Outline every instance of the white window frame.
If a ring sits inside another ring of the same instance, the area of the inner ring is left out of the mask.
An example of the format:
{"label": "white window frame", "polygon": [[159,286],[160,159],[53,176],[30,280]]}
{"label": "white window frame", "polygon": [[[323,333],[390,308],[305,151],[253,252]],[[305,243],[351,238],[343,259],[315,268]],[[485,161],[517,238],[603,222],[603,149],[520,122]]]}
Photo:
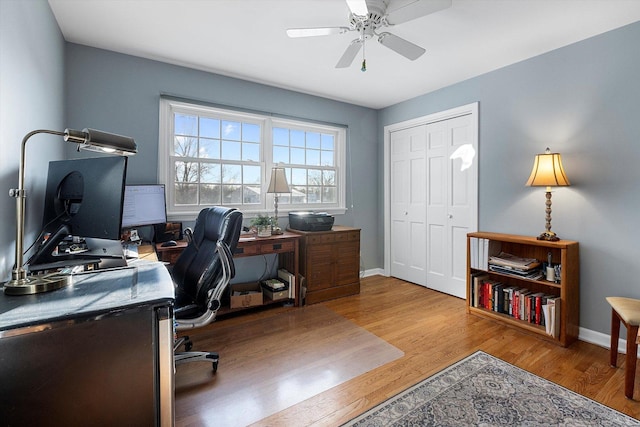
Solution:
{"label": "white window frame", "polygon": [[[337,186],[337,203],[299,204],[290,204],[280,203],[278,209],[280,217],[286,216],[289,211],[321,211],[333,214],[342,214],[346,212],[346,131],[345,127],[320,124],[299,119],[277,118],[267,113],[261,114],[251,113],[181,101],[168,98],[161,98],[159,116],[158,177],[158,182],[165,185],[167,216],[171,221],[186,221],[193,220],[205,205],[176,206],[174,196],[173,185],[175,181],[172,157],[174,130],[174,113],[182,113],[261,125],[261,151],[260,155],[261,177],[261,203],[256,205],[226,205],[240,209],[247,218],[266,213],[273,215],[274,205],[274,195],[266,193],[273,164],[272,130],[275,126],[314,132],[334,134],[335,166]],[[280,163],[278,166],[289,167]]]}

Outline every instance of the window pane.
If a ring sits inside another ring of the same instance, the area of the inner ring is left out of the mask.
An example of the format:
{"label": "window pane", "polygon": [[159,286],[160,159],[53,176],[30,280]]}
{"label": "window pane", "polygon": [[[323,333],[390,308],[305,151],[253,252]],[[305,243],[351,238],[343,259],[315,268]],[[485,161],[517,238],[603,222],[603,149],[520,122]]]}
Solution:
{"label": "window pane", "polygon": [[316,150],[306,150],[306,163],[307,165],[316,166],[320,166],[320,151]]}
{"label": "window pane", "polygon": [[334,166],[334,152],[332,151],[323,151],[325,150],[321,151],[321,165],[324,166]]}
{"label": "window pane", "polygon": [[245,184],[260,184],[261,180],[261,166],[249,166],[245,165],[243,168],[243,178],[242,182]]}
{"label": "window pane", "polygon": [[239,141],[240,139],[241,124],[238,122],[222,121],[222,138],[226,139]]}
{"label": "window pane", "polygon": [[246,204],[259,204],[261,201],[261,188],[258,184],[258,186],[244,186],[243,203]]}
{"label": "window pane", "polygon": [[198,191],[197,188],[197,184],[192,184],[174,183],[175,199],[176,205],[196,205],[198,202],[197,195]]}
{"label": "window pane", "polygon": [[318,186],[322,185],[321,178],[321,171],[319,170],[310,169],[309,171],[308,169],[308,184]]}
{"label": "window pane", "polygon": [[307,175],[306,169],[293,168],[292,170],[291,183],[292,185],[303,186],[307,184],[307,178],[306,173]]}
{"label": "window pane", "polygon": [[222,143],[222,159],[227,160],[241,160],[241,143],[233,141],[223,140]]}
{"label": "window pane", "polygon": [[197,139],[193,137],[186,137],[176,136],[174,139],[174,155],[180,157],[196,157],[197,151]]}
{"label": "window pane", "polygon": [[322,196],[322,202],[325,203],[336,203],[337,201],[337,192],[335,187],[326,187],[323,189]]}
{"label": "window pane", "polygon": [[292,203],[303,204],[307,203],[306,193],[307,189],[306,187],[298,186],[299,187],[294,187],[293,186],[291,195],[292,199]]}
{"label": "window pane", "polygon": [[334,150],[334,135],[322,134],[321,137],[321,148],[324,150]]}
{"label": "window pane", "polygon": [[246,161],[250,161],[259,162],[260,160],[260,145],[255,143],[242,143],[242,160]]}
{"label": "window pane", "polygon": [[288,129],[280,128],[273,128],[273,141],[274,145],[290,146],[289,145],[289,131]]}
{"label": "window pane", "polygon": [[220,138],[220,120],[209,118],[200,117],[200,129],[199,136],[202,137],[218,139]]}
{"label": "window pane", "polygon": [[197,131],[198,117],[189,115],[180,114],[176,113],[174,123],[174,133],[177,135],[184,135],[197,136]]}
{"label": "window pane", "polygon": [[215,205],[221,204],[221,186],[218,184],[200,184],[200,204]]}
{"label": "window pane", "polygon": [[291,164],[297,164],[304,165],[305,163],[305,150],[303,149],[295,148],[291,148]]}
{"label": "window pane", "polygon": [[227,164],[222,166],[222,181],[224,184],[241,183],[242,176],[241,173],[241,165],[231,165]]}
{"label": "window pane", "polygon": [[336,175],[335,171],[329,170],[324,170],[322,174],[323,179],[322,181],[322,185],[325,186],[335,186],[336,184],[336,178],[335,180]]}
{"label": "window pane", "polygon": [[307,196],[307,202],[310,203],[320,203],[321,201],[321,187],[308,187]]}
{"label": "window pane", "polygon": [[222,202],[224,204],[238,204],[242,203],[242,185],[223,185],[223,189]]}
{"label": "window pane", "polygon": [[205,183],[221,183],[221,167],[219,164],[209,163],[200,163],[200,182]]}
{"label": "window pane", "polygon": [[305,133],[304,131],[294,130],[290,130],[290,143],[292,147],[305,147]]}
{"label": "window pane", "polygon": [[208,139],[200,139],[200,143],[198,153],[198,157],[202,158],[206,158],[219,159],[220,157],[220,140],[214,139],[216,140]]}
{"label": "window pane", "polygon": [[309,132],[307,133],[306,134],[306,147],[309,148],[319,149],[320,147],[320,134],[318,133],[313,133]]}
{"label": "window pane", "polygon": [[198,182],[198,164],[195,162],[189,162],[175,161],[175,182]]}
{"label": "window pane", "polygon": [[275,164],[280,163],[284,163],[288,164],[290,163],[289,158],[289,148],[287,147],[274,146],[273,149],[273,163]]}
{"label": "window pane", "polygon": [[242,123],[242,140],[246,142],[260,142],[260,126],[255,124]]}

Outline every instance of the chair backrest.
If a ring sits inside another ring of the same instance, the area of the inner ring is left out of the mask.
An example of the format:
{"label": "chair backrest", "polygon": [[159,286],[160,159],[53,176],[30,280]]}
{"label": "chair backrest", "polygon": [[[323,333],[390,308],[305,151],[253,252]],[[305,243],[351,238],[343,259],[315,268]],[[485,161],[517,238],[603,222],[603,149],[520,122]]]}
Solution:
{"label": "chair backrest", "polygon": [[[223,207],[204,208],[198,215],[192,234],[192,238],[173,266],[172,272],[173,280],[183,293],[190,296],[196,304],[204,307],[207,303],[207,295],[212,286],[216,285],[222,273],[222,267],[219,256],[216,250],[217,241],[223,241],[233,254],[237,244],[242,226],[242,213],[236,209]],[[230,276],[234,276],[235,271],[233,267]]]}

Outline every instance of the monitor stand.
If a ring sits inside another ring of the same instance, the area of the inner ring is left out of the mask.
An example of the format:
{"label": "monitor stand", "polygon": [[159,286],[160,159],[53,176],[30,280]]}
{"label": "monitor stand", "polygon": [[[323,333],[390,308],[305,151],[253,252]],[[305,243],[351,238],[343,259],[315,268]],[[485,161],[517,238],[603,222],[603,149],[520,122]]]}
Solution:
{"label": "monitor stand", "polygon": [[87,246],[83,251],[75,253],[69,253],[55,254],[54,251],[69,235],[69,229],[66,225],[62,225],[50,236],[48,240],[41,245],[29,261],[28,266],[30,272],[39,272],[47,270],[61,269],[67,267],[84,266],[84,269],[91,270],[121,267],[127,266],[126,260],[120,240],[113,240],[94,238],[85,238],[83,243]]}

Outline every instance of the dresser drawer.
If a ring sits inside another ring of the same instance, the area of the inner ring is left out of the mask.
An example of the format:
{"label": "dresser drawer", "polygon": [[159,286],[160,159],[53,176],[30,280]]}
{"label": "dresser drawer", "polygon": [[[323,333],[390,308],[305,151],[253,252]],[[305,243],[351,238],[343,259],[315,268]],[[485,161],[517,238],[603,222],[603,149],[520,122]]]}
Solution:
{"label": "dresser drawer", "polygon": [[311,245],[312,244],[331,243],[335,241],[336,237],[336,233],[325,234],[323,233],[324,234],[320,234],[314,235],[312,234],[307,236],[307,243]]}

